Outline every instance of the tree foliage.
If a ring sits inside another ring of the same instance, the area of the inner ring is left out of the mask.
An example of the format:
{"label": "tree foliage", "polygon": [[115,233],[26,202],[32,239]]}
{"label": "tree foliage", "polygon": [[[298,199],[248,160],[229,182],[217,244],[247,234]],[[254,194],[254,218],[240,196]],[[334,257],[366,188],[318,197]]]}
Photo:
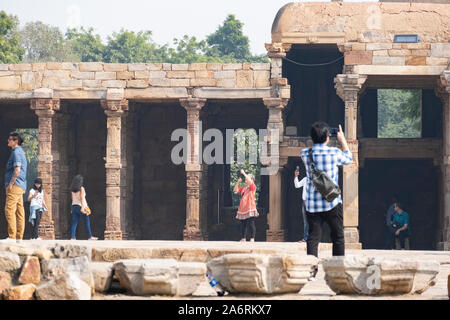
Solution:
{"label": "tree foliage", "polygon": [[95,35],[92,27],[87,30],[82,28],[78,30],[76,29],[68,29],[65,36],[67,40],[75,55],[79,57],[81,62],[92,62],[103,61],[103,57],[105,53],[106,48],[102,41],[100,35]]}
{"label": "tree foliage", "polygon": [[26,24],[24,28],[19,31],[20,42],[25,51],[24,62],[28,63],[45,62],[50,62],[79,61],[80,59],[73,51],[70,45],[66,40],[62,32],[56,27],[51,26],[38,21],[36,22],[30,22]]}
{"label": "tree foliage", "polygon": [[386,89],[380,89],[378,92],[378,138],[421,138],[421,90]]}
{"label": "tree foliage", "polygon": [[16,32],[18,25],[18,18],[14,16],[8,16],[5,11],[0,11],[0,63],[8,64],[19,63],[23,59],[24,51],[20,44],[20,40],[19,36]]}

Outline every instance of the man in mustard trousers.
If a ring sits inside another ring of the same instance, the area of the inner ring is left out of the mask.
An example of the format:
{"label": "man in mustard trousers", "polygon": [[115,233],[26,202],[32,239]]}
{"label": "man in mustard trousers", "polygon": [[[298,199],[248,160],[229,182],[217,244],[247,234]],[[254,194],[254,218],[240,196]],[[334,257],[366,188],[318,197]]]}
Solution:
{"label": "man in mustard trousers", "polygon": [[8,238],[1,242],[21,242],[23,237],[25,225],[25,214],[23,200],[23,195],[26,191],[27,185],[26,177],[27,173],[27,161],[25,153],[21,146],[23,141],[22,137],[16,132],[10,132],[8,140],[8,146],[12,148],[12,152],[8,160],[6,168],[5,179],[6,197],[5,214],[8,225]]}

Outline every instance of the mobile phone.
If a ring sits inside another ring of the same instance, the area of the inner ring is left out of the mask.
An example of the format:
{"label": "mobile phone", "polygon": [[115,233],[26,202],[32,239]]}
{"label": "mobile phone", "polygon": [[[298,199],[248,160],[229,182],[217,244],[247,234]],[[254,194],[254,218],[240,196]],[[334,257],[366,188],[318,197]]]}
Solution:
{"label": "mobile phone", "polygon": [[296,166],[296,171],[299,171],[299,166]]}
{"label": "mobile phone", "polygon": [[330,134],[333,136],[337,136],[337,134],[339,131],[339,129],[337,128],[330,128]]}

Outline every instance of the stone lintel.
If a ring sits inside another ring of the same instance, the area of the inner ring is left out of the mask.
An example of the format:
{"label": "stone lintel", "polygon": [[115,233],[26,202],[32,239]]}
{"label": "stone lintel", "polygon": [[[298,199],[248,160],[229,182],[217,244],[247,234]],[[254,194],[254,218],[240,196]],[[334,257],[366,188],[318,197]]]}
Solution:
{"label": "stone lintel", "polygon": [[255,99],[266,98],[270,97],[270,88],[228,88],[206,87],[199,88],[194,88],[194,96],[199,98],[214,99]]}

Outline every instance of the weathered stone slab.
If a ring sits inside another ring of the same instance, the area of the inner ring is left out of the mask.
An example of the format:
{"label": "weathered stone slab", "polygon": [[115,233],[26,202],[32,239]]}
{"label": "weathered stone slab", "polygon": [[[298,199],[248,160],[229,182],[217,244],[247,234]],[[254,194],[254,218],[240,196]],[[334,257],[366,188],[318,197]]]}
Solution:
{"label": "weathered stone slab", "polygon": [[15,253],[0,251],[0,271],[9,272],[9,273],[17,271],[21,266],[19,255]]}
{"label": "weathered stone slab", "polygon": [[337,294],[353,294],[374,295],[422,293],[434,284],[434,280],[439,272],[439,263],[432,261],[417,261],[413,259],[395,259],[348,256],[344,257],[336,257],[328,258],[323,260],[323,267],[326,274],[325,279],[329,287]]}
{"label": "weathered stone slab", "polygon": [[275,254],[271,255],[263,254],[230,254],[213,260],[208,263],[208,268],[212,274],[227,291],[244,293],[263,294],[298,293],[307,282],[309,278],[318,264],[318,259],[312,256]]}
{"label": "weathered stone slab", "polygon": [[65,258],[73,258],[85,256],[90,260],[91,260],[92,253],[92,249],[86,246],[75,245],[69,244],[56,244],[53,248],[52,250],[55,257],[56,258],[64,259]]}
{"label": "weathered stone slab", "polygon": [[90,267],[93,275],[95,287],[95,292],[108,292],[111,287],[113,272],[113,263],[109,262],[91,262]]}
{"label": "weathered stone slab", "polygon": [[36,288],[36,296],[38,300],[91,300],[91,289],[89,285],[84,281],[76,274],[72,272],[62,275],[56,279],[51,281]]}
{"label": "weathered stone slab", "polygon": [[2,291],[3,299],[6,300],[33,300],[36,287],[34,284],[25,284],[27,285],[22,285],[9,288]]}
{"label": "weathered stone slab", "polygon": [[92,261],[101,262],[115,262],[119,260],[132,259],[151,259],[153,254],[153,248],[135,248],[131,249],[127,248],[94,248],[92,252]]}
{"label": "weathered stone slab", "polygon": [[40,277],[41,271],[40,267],[39,258],[34,256],[28,256],[25,261],[22,268],[18,281],[21,284],[39,284],[40,282]]}

